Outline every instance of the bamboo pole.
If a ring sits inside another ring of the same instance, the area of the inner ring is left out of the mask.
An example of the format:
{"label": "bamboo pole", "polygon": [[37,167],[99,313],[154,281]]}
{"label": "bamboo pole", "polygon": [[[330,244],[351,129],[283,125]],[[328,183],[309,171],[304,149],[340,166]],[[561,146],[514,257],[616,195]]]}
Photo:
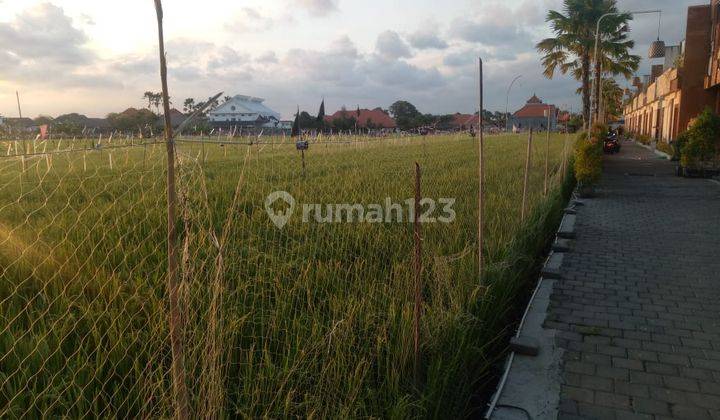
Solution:
{"label": "bamboo pole", "polygon": [[483,216],[484,180],[484,135],[483,110],[483,61],[479,57],[479,107],[478,130],[478,178],[479,182],[478,203],[478,264],[479,280],[482,285],[483,279],[482,272],[483,268],[484,224]]}
{"label": "bamboo pole", "polygon": [[544,196],[547,196],[548,192],[549,164],[550,146],[550,135],[551,113],[549,107],[547,111],[548,122],[547,120],[546,145],[545,161],[544,176],[544,188],[543,192]]}
{"label": "bamboo pole", "polygon": [[161,0],[155,0],[155,7],[157,15],[160,67],[164,114],[165,136],[167,152],[167,220],[168,234],[167,238],[168,266],[168,275],[167,282],[169,302],[169,324],[172,358],[172,372],[176,418],[184,420],[189,418],[188,398],[184,360],[184,351],[182,339],[183,326],[179,305],[179,286],[178,242],[177,231],[176,210],[175,157],[174,142],[170,117],[170,110],[167,77],[167,70],[163,30],[163,13]]}
{"label": "bamboo pole", "polygon": [[534,129],[530,128],[527,150],[526,159],[524,178],[523,193],[521,215],[521,221],[524,221],[526,217],[528,196],[529,178],[531,165],[532,143],[533,134],[533,130]]}
{"label": "bamboo pole", "polygon": [[415,195],[413,220],[414,228],[414,260],[414,323],[413,327],[414,345],[414,376],[415,384],[419,385],[420,347],[420,328],[421,306],[422,302],[421,293],[422,287],[421,283],[422,265],[421,254],[422,256],[420,224],[420,216],[421,208],[420,204],[421,198],[421,172],[419,164],[415,162]]}

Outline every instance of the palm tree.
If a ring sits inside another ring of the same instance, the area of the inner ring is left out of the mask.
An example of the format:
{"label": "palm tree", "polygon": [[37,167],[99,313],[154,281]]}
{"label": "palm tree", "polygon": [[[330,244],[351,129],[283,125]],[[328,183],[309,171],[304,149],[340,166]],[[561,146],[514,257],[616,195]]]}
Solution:
{"label": "palm tree", "polygon": [[563,13],[553,10],[549,11],[546,20],[550,25],[556,37],[542,40],[536,47],[543,55],[544,76],[551,79],[558,70],[563,74],[570,74],[580,81],[583,103],[583,114],[585,121],[589,121],[591,109],[591,92],[590,79],[594,70],[596,79],[604,74],[630,76],[637,68],[640,58],[628,52],[634,45],[633,41],[627,39],[629,29],[627,24],[633,17],[627,13],[605,18],[600,28],[601,40],[599,47],[600,59],[594,69],[591,69],[591,60],[593,59],[595,39],[595,30],[597,22],[604,13],[617,13],[616,0],[563,0]]}
{"label": "palm tree", "polygon": [[602,105],[602,116],[606,118],[610,117],[615,119],[621,116],[623,111],[623,102],[624,92],[615,79],[611,78],[604,78],[602,84],[602,96],[603,100]]}

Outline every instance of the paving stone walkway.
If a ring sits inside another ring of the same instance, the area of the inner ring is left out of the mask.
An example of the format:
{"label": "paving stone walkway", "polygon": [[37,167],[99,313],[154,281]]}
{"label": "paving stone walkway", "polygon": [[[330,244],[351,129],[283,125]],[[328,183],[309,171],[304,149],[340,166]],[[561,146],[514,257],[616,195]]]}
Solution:
{"label": "paving stone walkway", "polygon": [[651,152],[632,143],[625,143],[620,154],[606,158],[604,176],[595,199],[587,200],[577,216],[575,249],[566,255],[562,270],[563,279],[555,283],[544,327],[561,330],[556,343],[564,350],[559,415],[560,419],[662,419],[667,418],[720,419],[720,185],[707,180],[674,177],[674,163],[660,159]]}

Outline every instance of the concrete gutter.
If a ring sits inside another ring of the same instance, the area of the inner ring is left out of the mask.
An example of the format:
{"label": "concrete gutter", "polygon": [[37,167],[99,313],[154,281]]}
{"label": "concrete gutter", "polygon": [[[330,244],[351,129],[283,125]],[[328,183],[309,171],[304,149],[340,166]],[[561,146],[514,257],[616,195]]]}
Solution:
{"label": "concrete gutter", "polygon": [[[485,415],[485,419],[511,420],[542,419],[557,419],[561,384],[561,368],[563,352],[556,344],[556,337],[560,331],[543,327],[555,282],[562,281],[561,268],[564,252],[552,251],[541,272],[541,276],[520,323],[514,342],[528,343],[537,347],[535,352],[525,351],[523,355],[512,350],[506,361],[505,371]],[[556,238],[556,244],[562,243],[563,251],[571,252],[572,241],[564,238],[575,237],[575,215],[580,204],[575,200],[571,200],[572,205],[567,209]]]}

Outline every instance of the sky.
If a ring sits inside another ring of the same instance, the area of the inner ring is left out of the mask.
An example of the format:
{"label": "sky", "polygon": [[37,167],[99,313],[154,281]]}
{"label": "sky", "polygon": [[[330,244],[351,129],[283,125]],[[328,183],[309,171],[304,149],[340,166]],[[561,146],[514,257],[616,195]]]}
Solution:
{"label": "sky", "polygon": [[[165,30],[170,92],[174,107],[181,109],[185,98],[205,99],[221,91],[228,95],[242,94],[266,98],[265,104],[290,119],[297,106],[314,114],[324,97],[327,109],[389,107],[395,100],[410,100],[422,113],[474,113],[478,107],[478,56],[484,60],[485,109],[505,111],[508,85],[515,76],[522,76],[509,95],[509,110],[518,109],[534,92],[546,102],[577,110],[581,103],[575,91],[579,83],[566,76],[544,79],[535,43],[552,34],[544,19],[549,9],[562,9],[562,0],[260,0],[164,0]],[[121,2],[90,0],[0,0],[0,116],[17,117],[16,91],[20,92],[23,116],[58,115],[74,111],[97,118],[132,107],[148,106],[142,97],[145,91],[160,91],[156,18],[152,0],[125,0]],[[620,10],[662,9],[661,37],[669,46],[679,43],[684,36],[687,5],[710,3],[699,0],[617,0]],[[657,38],[658,16],[640,15],[630,24],[638,55],[646,57],[649,44]],[[640,73],[649,73],[650,62],[644,58]]]}

